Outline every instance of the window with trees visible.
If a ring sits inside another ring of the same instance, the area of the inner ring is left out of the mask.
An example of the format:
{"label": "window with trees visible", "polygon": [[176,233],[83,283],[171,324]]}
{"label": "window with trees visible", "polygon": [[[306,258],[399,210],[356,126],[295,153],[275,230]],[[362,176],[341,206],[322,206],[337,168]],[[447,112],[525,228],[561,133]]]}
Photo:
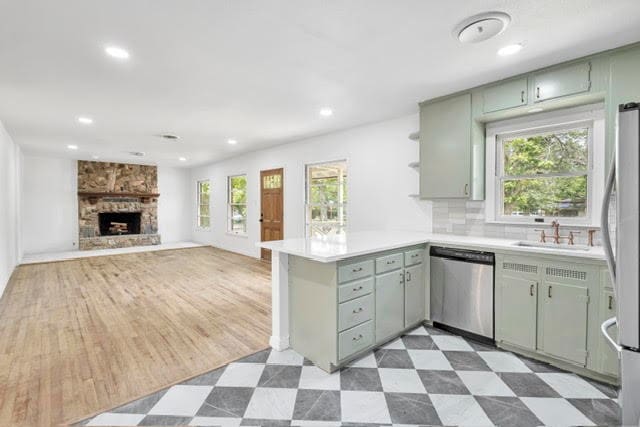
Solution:
{"label": "window with trees visible", "polygon": [[247,203],[246,188],[247,184],[246,175],[228,176],[228,232],[241,235],[246,234],[247,210]]}
{"label": "window with trees visible", "polygon": [[306,220],[307,236],[314,237],[344,234],[346,230],[347,216],[347,161],[336,161],[318,164],[311,164],[306,166]]}
{"label": "window with trees visible", "polygon": [[[502,222],[524,223],[529,222],[548,222],[552,219],[566,218],[564,223],[579,225],[594,225],[599,218],[597,211],[601,196],[600,185],[604,178],[602,165],[594,167],[594,157],[602,164],[604,152],[602,148],[604,137],[603,120],[594,120],[590,118],[586,120],[572,120],[563,124],[561,119],[549,125],[495,134],[495,178],[493,184],[494,220]],[[599,156],[594,156],[594,152],[598,152]]]}
{"label": "window with trees visible", "polygon": [[198,206],[197,223],[200,228],[210,228],[210,180],[205,180],[197,182]]}

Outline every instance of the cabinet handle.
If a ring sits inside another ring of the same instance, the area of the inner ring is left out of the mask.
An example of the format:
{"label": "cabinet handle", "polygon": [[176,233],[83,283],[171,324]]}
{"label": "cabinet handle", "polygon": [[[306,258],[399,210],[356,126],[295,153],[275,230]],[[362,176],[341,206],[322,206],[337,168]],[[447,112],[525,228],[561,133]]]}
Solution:
{"label": "cabinet handle", "polygon": [[464,195],[468,195],[468,192],[469,184],[465,184],[464,189]]}
{"label": "cabinet handle", "polygon": [[608,298],[608,309],[611,310],[613,309],[613,296],[609,295]]}
{"label": "cabinet handle", "polygon": [[549,286],[548,289],[548,298],[552,298],[552,286]]}
{"label": "cabinet handle", "polygon": [[538,284],[536,283],[532,283],[530,286],[530,292],[529,292],[532,297],[534,296],[534,287]]}
{"label": "cabinet handle", "polygon": [[524,98],[525,92],[524,90],[522,91],[521,92],[521,103],[524,103],[525,102]]}
{"label": "cabinet handle", "polygon": [[406,278],[407,283],[409,281],[411,281],[411,276],[410,272],[406,272],[407,280]]}
{"label": "cabinet handle", "polygon": [[540,89],[539,85],[536,89],[536,98],[539,99],[540,99]]}
{"label": "cabinet handle", "polygon": [[415,258],[421,255],[419,254],[414,254],[410,256],[412,257],[410,258]]}
{"label": "cabinet handle", "polygon": [[386,264],[389,265],[395,264],[395,260],[391,260],[393,261],[387,261]]}
{"label": "cabinet handle", "polygon": [[359,309],[354,309],[353,312],[353,314],[355,314],[359,313],[363,311],[363,308],[361,307],[357,308]]}
{"label": "cabinet handle", "polygon": [[356,337],[353,337],[352,340],[354,341],[358,341],[364,337],[362,336],[364,335],[360,334]]}
{"label": "cabinet handle", "polygon": [[363,269],[364,268],[360,267],[356,269],[353,269],[352,272],[355,273],[362,271]]}
{"label": "cabinet handle", "polygon": [[359,291],[363,289],[363,286],[362,285],[356,288],[353,288],[354,293],[355,292]]}

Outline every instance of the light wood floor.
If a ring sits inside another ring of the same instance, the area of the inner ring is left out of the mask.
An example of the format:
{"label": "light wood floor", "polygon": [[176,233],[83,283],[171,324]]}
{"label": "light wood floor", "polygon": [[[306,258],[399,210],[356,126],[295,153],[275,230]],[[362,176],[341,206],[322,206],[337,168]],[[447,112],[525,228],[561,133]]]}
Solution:
{"label": "light wood floor", "polygon": [[0,304],[0,426],[18,425],[47,426],[75,421],[132,400],[267,347],[271,326],[270,268],[268,264],[251,258],[208,247],[110,256],[17,267]]}

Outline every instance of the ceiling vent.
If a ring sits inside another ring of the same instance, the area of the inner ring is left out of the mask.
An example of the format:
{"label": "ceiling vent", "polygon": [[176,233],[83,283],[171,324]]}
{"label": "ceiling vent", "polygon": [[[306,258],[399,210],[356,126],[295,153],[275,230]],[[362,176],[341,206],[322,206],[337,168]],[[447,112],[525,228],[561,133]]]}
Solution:
{"label": "ceiling vent", "polygon": [[159,137],[165,140],[170,141],[176,141],[180,139],[181,138],[177,135],[173,134],[163,134],[159,135]]}
{"label": "ceiling vent", "polygon": [[131,151],[127,153],[131,155],[131,156],[140,157],[144,157],[145,155],[145,153],[143,152],[135,151]]}
{"label": "ceiling vent", "polygon": [[488,12],[475,15],[464,20],[455,27],[453,34],[461,43],[476,43],[484,41],[502,33],[510,23],[511,19],[508,14],[501,12]]}

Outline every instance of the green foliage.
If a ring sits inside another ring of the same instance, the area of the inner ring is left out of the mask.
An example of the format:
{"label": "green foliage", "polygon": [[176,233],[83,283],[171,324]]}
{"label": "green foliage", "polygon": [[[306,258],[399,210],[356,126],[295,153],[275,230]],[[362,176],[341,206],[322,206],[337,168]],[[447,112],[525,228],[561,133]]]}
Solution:
{"label": "green foliage", "polygon": [[230,177],[230,196],[231,204],[246,204],[246,187],[247,183],[245,174],[238,176]]}
{"label": "green foliage", "polygon": [[[571,216],[584,216],[586,212],[588,156],[588,128],[580,128],[566,131],[542,134],[505,140],[503,144],[504,174],[505,178],[503,182],[504,215]],[[572,174],[576,176],[557,176],[563,174]]]}

